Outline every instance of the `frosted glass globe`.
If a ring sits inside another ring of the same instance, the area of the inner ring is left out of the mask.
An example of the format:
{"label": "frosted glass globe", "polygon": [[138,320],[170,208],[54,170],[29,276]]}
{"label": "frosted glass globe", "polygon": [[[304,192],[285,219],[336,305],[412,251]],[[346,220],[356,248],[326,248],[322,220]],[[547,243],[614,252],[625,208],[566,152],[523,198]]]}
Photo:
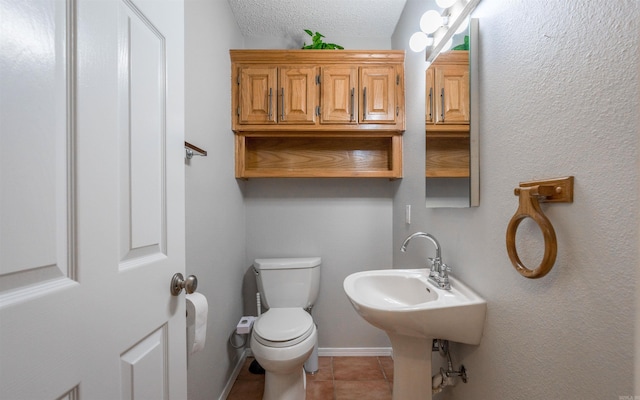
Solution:
{"label": "frosted glass globe", "polygon": [[409,45],[412,51],[416,52],[420,52],[424,50],[426,47],[428,42],[428,38],[426,34],[425,33],[420,31],[415,33],[411,36],[409,41]]}
{"label": "frosted glass globe", "polygon": [[458,0],[436,0],[436,3],[439,7],[444,8],[448,8],[452,6]]}
{"label": "frosted glass globe", "polygon": [[423,14],[420,20],[420,27],[423,32],[427,34],[431,34],[435,32],[442,24],[442,17],[437,11],[433,10],[429,10]]}

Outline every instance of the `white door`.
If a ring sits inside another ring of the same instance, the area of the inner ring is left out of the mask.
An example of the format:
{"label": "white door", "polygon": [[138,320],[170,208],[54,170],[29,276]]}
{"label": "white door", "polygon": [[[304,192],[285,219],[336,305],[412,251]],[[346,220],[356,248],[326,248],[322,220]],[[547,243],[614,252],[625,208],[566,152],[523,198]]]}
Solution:
{"label": "white door", "polygon": [[185,295],[171,296],[169,288],[173,273],[184,272],[183,53],[183,0],[0,0],[0,399],[186,399]]}

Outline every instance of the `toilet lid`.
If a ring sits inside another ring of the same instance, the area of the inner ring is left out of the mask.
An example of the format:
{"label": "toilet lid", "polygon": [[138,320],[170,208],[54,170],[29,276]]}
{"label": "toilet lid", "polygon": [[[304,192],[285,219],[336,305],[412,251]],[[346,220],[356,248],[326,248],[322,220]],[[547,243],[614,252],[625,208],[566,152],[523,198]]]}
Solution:
{"label": "toilet lid", "polygon": [[301,308],[271,308],[257,319],[253,326],[253,332],[257,340],[264,345],[274,347],[282,347],[291,346],[300,342],[305,339],[312,333],[314,326],[312,317],[305,311]]}

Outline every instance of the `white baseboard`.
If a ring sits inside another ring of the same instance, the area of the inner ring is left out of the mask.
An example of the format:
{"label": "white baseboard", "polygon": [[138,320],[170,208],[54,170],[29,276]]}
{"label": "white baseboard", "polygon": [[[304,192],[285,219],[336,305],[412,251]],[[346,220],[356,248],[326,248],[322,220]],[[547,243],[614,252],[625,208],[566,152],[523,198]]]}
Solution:
{"label": "white baseboard", "polygon": [[230,393],[234,383],[242,369],[242,368],[247,357],[251,355],[251,350],[247,348],[243,352],[237,362],[232,373],[227,382],[223,390],[218,399],[219,400],[226,400]]}
{"label": "white baseboard", "polygon": [[[392,347],[372,347],[368,348],[366,347],[364,348],[318,348],[318,356],[323,356],[392,356]],[[244,358],[253,356],[252,352],[250,348],[246,348],[244,352]]]}
{"label": "white baseboard", "polygon": [[332,356],[336,357],[345,356],[392,356],[392,347],[368,347],[363,348],[318,348],[318,356]]}

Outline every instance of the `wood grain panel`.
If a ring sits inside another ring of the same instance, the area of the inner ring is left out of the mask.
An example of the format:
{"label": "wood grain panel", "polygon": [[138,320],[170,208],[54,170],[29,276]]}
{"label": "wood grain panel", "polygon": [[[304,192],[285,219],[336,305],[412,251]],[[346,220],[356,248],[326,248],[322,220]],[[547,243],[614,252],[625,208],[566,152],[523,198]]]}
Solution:
{"label": "wood grain panel", "polygon": [[469,177],[469,142],[468,138],[438,138],[436,139],[428,139],[426,147],[426,177]]}

